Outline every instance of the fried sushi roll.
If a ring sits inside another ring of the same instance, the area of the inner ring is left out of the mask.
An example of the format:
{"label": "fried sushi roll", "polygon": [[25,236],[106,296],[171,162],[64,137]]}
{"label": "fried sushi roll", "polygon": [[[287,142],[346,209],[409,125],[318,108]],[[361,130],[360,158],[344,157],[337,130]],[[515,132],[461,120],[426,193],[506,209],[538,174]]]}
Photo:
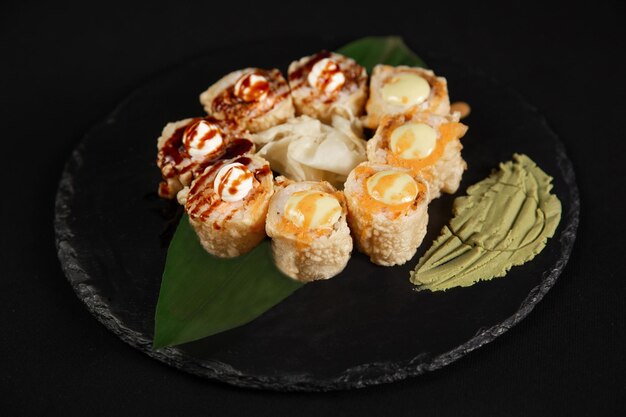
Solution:
{"label": "fried sushi roll", "polygon": [[289,83],[297,115],[304,114],[320,120],[325,123],[330,124],[332,120],[332,115],[335,114],[349,120],[353,120],[362,113],[367,96],[367,71],[350,58],[334,53],[323,51],[312,56],[305,57],[290,64],[288,72]]}
{"label": "fried sushi roll", "polygon": [[409,169],[367,162],[357,166],[350,174],[346,182],[344,191],[348,207],[348,221],[358,249],[368,255],[373,263],[386,266],[401,265],[411,259],[424,238],[428,221],[427,207],[429,200],[429,192],[428,183]]}
{"label": "fried sushi roll", "polygon": [[450,105],[448,93],[447,82],[445,78],[436,76],[431,70],[416,67],[377,65],[374,69],[370,81],[370,95],[366,105],[367,117],[363,119],[365,126],[373,129],[377,127],[384,116],[405,113],[412,111],[422,111],[444,116],[450,114]]}
{"label": "fried sushi roll", "polygon": [[249,251],[262,241],[265,236],[265,221],[270,199],[274,192],[273,175],[267,161],[257,156],[245,156],[233,159],[221,161],[209,167],[193,181],[192,185],[181,192],[181,197],[190,222],[206,251],[216,256],[226,258],[236,257]]}
{"label": "fried sushi roll", "polygon": [[460,140],[467,131],[467,126],[458,122],[458,115],[450,116],[442,116],[426,113],[409,113],[384,118],[373,137],[367,144],[367,153],[369,161],[408,168],[419,174],[429,183],[430,199],[438,198],[442,192],[453,194],[458,189],[462,175],[467,166],[461,155],[462,146]]}
{"label": "fried sushi roll", "polygon": [[278,176],[277,183],[277,190],[271,200],[266,225],[267,234],[272,238],[272,252],[277,267],[284,273],[294,279],[305,282],[331,278],[342,271],[349,260],[353,245],[346,219],[347,210],[343,193],[338,191],[327,182],[293,182]]}
{"label": "fried sushi roll", "polygon": [[230,130],[217,120],[211,117],[191,118],[166,124],[157,142],[157,165],[161,171],[162,180],[158,188],[158,193],[161,198],[172,199],[186,186],[191,185],[192,180],[207,167],[222,159],[229,159],[253,153],[255,149],[253,142],[248,139],[240,137]]}
{"label": "fried sushi roll", "polygon": [[294,116],[294,109],[288,83],[278,69],[267,70],[256,68],[248,68],[241,70],[235,71],[225,76],[200,95],[200,101],[206,112],[214,117],[227,123],[233,129],[245,130],[255,133],[279,124]]}

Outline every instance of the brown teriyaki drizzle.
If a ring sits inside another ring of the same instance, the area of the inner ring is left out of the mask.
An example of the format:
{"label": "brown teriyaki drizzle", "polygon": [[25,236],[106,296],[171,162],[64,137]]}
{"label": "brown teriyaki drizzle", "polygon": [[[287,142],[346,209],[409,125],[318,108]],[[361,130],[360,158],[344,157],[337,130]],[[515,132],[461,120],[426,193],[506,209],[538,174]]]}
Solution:
{"label": "brown teriyaki drizzle", "polygon": [[[226,145],[217,152],[201,160],[192,159],[185,146],[184,141],[185,132],[196,127],[198,122],[202,120],[206,120],[211,123],[214,123],[220,126],[219,121],[209,116],[202,118],[193,118],[184,126],[177,128],[173,133],[164,143],[157,156],[157,164],[161,171],[164,180],[159,185],[158,192],[161,197],[170,196],[170,188],[167,179],[176,177],[191,171],[194,177],[203,172],[206,168],[223,160],[236,158],[236,157],[247,154],[253,151],[254,145],[252,141],[244,138],[229,139],[227,132],[225,139]],[[208,135],[203,140],[209,140]],[[211,138],[215,133],[213,131]]]}
{"label": "brown teriyaki drizzle", "polygon": [[[331,52],[324,50],[312,56],[309,60],[289,74],[289,83],[292,90],[293,90],[309,84],[307,78],[312,69],[315,64],[325,58],[329,58],[334,61],[338,68],[335,72],[341,71],[344,75],[345,81],[343,85],[339,90],[352,91],[358,88],[361,83],[365,83],[367,79],[363,73],[363,68],[359,65],[351,61],[342,61],[334,59]],[[319,90],[323,92],[326,86],[330,81],[330,77],[327,77]],[[336,95],[337,91],[330,95],[333,97]],[[327,101],[332,101],[332,99]]]}
{"label": "brown teriyaki drizzle", "polygon": [[306,78],[311,71],[314,65],[318,62],[325,58],[331,58],[331,53],[324,50],[312,56],[309,60],[289,74],[289,80],[292,88],[297,88],[306,81]]}
{"label": "brown teriyaki drizzle", "polygon": [[209,141],[217,135],[222,133],[218,125],[215,124],[205,118],[191,123],[186,127],[183,136],[183,145],[186,149],[190,144],[189,142],[198,135],[198,126],[203,120],[209,122],[212,126],[216,126],[218,129],[211,129],[203,136],[199,140],[198,148],[202,150],[208,141]]}
{"label": "brown teriyaki drizzle", "polygon": [[267,81],[261,81],[257,82],[252,86],[251,81],[252,75],[258,75],[263,76],[263,74],[259,74],[259,71],[255,71],[242,76],[244,77],[241,81],[240,87],[241,87],[239,91],[235,91],[235,95],[241,99],[248,102],[256,101],[260,98],[270,90],[270,83]]}
{"label": "brown teriyaki drizzle", "polygon": [[[279,102],[285,99],[290,93],[289,86],[282,76],[280,70],[276,69],[267,70],[255,69],[251,74],[263,76],[267,81],[267,87],[261,82],[255,89],[259,89],[256,99],[248,101],[238,96],[235,91],[235,84],[230,85],[214,98],[211,106],[213,112],[221,114],[227,122],[233,125],[237,125],[240,120],[250,118],[256,117],[270,110]],[[245,86],[250,86],[250,76],[242,81]]]}
{"label": "brown teriyaki drizzle", "polygon": [[[189,216],[205,222],[213,210],[223,202],[219,196],[223,191],[226,181],[221,182],[218,189],[214,191],[212,182],[220,169],[227,163],[239,163],[245,166],[251,171],[250,175],[254,176],[261,183],[261,177],[272,173],[267,164],[254,170],[251,170],[252,159],[246,156],[240,156],[234,159],[222,160],[207,168],[195,181],[189,192],[186,206]],[[240,183],[249,177],[245,176],[234,183],[227,191],[231,194],[235,194]],[[234,207],[221,221],[222,224],[231,219],[238,208]],[[221,229],[220,224],[214,221],[213,226],[217,231]]]}

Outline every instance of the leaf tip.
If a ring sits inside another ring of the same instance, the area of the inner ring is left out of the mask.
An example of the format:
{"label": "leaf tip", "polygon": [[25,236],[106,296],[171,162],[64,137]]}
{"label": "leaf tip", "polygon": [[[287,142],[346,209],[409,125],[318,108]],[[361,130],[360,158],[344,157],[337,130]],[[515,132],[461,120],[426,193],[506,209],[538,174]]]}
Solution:
{"label": "leaf tip", "polygon": [[164,347],[166,347],[170,345],[172,341],[165,338],[158,332],[156,332],[153,338],[152,345],[151,349],[153,352]]}

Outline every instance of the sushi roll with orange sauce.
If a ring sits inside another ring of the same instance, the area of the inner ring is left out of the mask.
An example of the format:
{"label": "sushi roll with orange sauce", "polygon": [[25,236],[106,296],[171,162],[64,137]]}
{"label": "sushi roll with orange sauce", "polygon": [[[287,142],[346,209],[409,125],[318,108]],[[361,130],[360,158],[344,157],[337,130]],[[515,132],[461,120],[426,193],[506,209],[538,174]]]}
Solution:
{"label": "sushi roll with orange sauce", "polygon": [[348,207],[348,221],[358,249],[368,255],[373,263],[386,266],[401,265],[411,259],[424,238],[428,221],[427,205],[430,199],[428,184],[410,169],[366,162],[357,166],[350,174],[345,184],[344,191]]}
{"label": "sushi roll with orange sauce", "polygon": [[373,129],[377,127],[384,116],[418,111],[432,113],[446,117],[450,112],[450,105],[446,78],[435,76],[432,70],[417,67],[378,65],[374,67],[370,82],[370,94],[366,106],[367,115],[364,119],[365,126]]}
{"label": "sushi roll with orange sauce", "polygon": [[278,176],[276,191],[270,202],[266,225],[267,235],[272,238],[272,252],[277,267],[284,273],[294,279],[304,282],[331,278],[342,271],[349,260],[353,245],[346,219],[347,209],[343,193],[338,191],[328,183],[310,181],[294,182]]}
{"label": "sushi roll with orange sauce", "polygon": [[417,112],[384,117],[373,138],[368,141],[367,146],[368,161],[408,168],[421,175],[429,183],[430,199],[438,198],[442,192],[453,193],[458,189],[462,175],[467,166],[461,155],[462,144],[460,140],[467,131],[467,126],[458,122],[458,115],[446,116]]}

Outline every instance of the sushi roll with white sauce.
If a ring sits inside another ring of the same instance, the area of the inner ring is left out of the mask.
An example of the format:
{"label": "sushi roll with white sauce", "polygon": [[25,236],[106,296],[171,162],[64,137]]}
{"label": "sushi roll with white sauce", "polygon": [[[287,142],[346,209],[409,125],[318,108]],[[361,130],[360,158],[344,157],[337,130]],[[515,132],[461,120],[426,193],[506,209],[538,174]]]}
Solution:
{"label": "sushi roll with white sauce", "polygon": [[294,108],[288,84],[279,69],[266,70],[257,68],[247,68],[229,73],[210,87],[200,95],[200,101],[207,113],[216,118],[223,121],[233,129],[247,131],[255,133],[279,124],[294,116]]}
{"label": "sushi roll with white sauce", "polygon": [[291,63],[288,72],[289,83],[297,115],[307,115],[320,120],[327,124],[331,124],[333,115],[337,115],[349,120],[353,120],[362,113],[367,96],[367,73],[364,67],[360,66],[352,59],[336,53],[323,51],[314,55],[305,57]]}
{"label": "sushi roll with white sauce", "polygon": [[253,153],[255,149],[253,142],[232,131],[219,121],[211,117],[203,118],[190,118],[166,124],[157,142],[157,165],[161,171],[162,179],[158,188],[158,193],[161,198],[172,199],[185,187],[189,186],[195,177],[201,173],[209,166],[220,160],[233,158]]}
{"label": "sushi roll with white sauce", "polygon": [[211,254],[219,257],[230,258],[238,256],[251,250],[265,238],[265,222],[270,199],[274,192],[273,175],[267,161],[259,157],[252,155],[221,161],[209,167],[193,181],[190,187],[184,189],[179,196],[189,217],[189,221],[196,232],[203,247]]}

